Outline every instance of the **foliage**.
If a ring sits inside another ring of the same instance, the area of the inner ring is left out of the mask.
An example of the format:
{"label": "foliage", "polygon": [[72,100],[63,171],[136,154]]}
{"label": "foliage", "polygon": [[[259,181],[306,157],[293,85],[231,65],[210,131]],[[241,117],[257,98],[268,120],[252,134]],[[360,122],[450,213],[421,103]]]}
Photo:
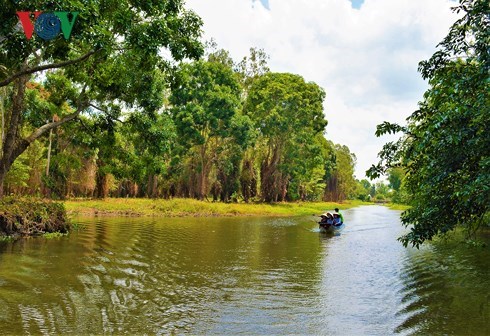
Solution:
{"label": "foliage", "polygon": [[362,201],[370,201],[373,196],[372,197],[370,193],[371,191],[371,184],[368,180],[364,179],[360,181],[358,179],[356,182],[356,194],[358,199]]}
{"label": "foliage", "polygon": [[230,68],[218,62],[211,62],[199,61],[191,64],[182,64],[172,83],[172,93],[169,101],[174,106],[173,113],[177,129],[183,141],[191,145],[204,145],[212,136],[228,136],[232,120],[236,113],[239,103],[240,86],[234,74]]}
{"label": "foliage", "polygon": [[395,191],[399,191],[401,188],[404,176],[405,176],[403,169],[399,168],[391,168],[389,171],[388,179],[389,183],[389,187]]}
{"label": "foliage", "polygon": [[272,73],[268,72],[259,77],[250,88],[244,108],[245,115],[249,116],[259,134],[259,145],[263,147],[261,161],[261,194],[264,201],[271,202],[286,199],[289,183],[296,173],[292,169],[299,160],[305,161],[294,152],[300,150],[305,157],[312,155],[320,150],[314,140],[317,134],[322,134],[327,124],[323,114],[323,101],[326,93],[315,83],[307,83],[301,76],[284,73]]}
{"label": "foliage", "polygon": [[47,239],[51,239],[64,237],[68,235],[68,233],[54,232],[43,233],[43,237]]}
{"label": "foliage", "polygon": [[5,184],[8,189],[14,188],[18,188],[27,187],[28,185],[27,183],[29,179],[29,174],[31,169],[25,162],[22,158],[16,161],[15,161],[5,179]]}
{"label": "foliage", "polygon": [[[250,54],[235,65],[228,51],[220,49],[211,41],[205,58],[192,61],[184,58],[197,58],[202,52],[198,38],[201,21],[178,0],[170,3],[83,3],[68,1],[65,5],[81,11],[71,38],[42,41],[35,36],[29,42],[15,26],[17,19],[6,22],[1,33],[20,41],[16,48],[3,39],[0,60],[4,64],[12,62],[0,75],[2,106],[10,119],[17,114],[19,123],[8,125],[10,137],[5,152],[3,169],[10,170],[5,189],[15,195],[38,194],[55,199],[78,197],[190,197],[228,202],[318,200],[325,199],[326,182],[334,174],[339,177],[335,192],[343,199],[353,196],[352,179],[355,158],[346,147],[337,147],[325,138],[323,133],[327,123],[323,114],[324,91],[316,83],[308,83],[299,75],[270,73],[267,63],[268,57],[262,49],[250,48]],[[57,11],[60,5],[39,1],[33,5]],[[105,19],[99,22],[86,14],[88,7],[93,15]],[[6,11],[13,13],[10,4]]]}
{"label": "foliage", "polygon": [[388,172],[388,176],[389,186],[392,190],[391,201],[398,204],[410,204],[410,198],[406,191],[405,182],[405,171],[401,168],[391,168]]}
{"label": "foliage", "polygon": [[402,167],[406,173],[405,182],[406,190],[412,196],[411,207],[402,214],[402,222],[406,225],[412,225],[410,232],[400,238],[404,245],[412,244],[417,247],[425,241],[431,239],[436,235],[448,232],[459,226],[471,231],[483,224],[486,215],[490,210],[490,118],[490,83],[489,79],[490,63],[490,55],[488,47],[490,43],[490,34],[489,1],[479,0],[461,0],[455,10],[464,14],[451,28],[449,33],[439,45],[439,50],[427,61],[421,62],[419,70],[424,78],[429,80],[430,88],[424,95],[424,101],[420,103],[420,108],[409,117],[407,127],[386,123],[378,126],[377,135],[400,131],[405,135],[396,142],[386,144],[379,155],[381,159],[380,163],[369,170],[368,174],[372,177],[377,177],[393,167]]}
{"label": "foliage", "polygon": [[0,242],[9,242],[14,240],[14,237],[10,236],[6,236],[0,235]]}
{"label": "foliage", "polygon": [[[1,17],[5,19],[0,27],[0,65],[0,87],[8,86],[13,89],[9,99],[9,120],[0,163],[0,191],[3,191],[3,183],[5,175],[19,155],[23,153],[30,144],[50,130],[75,119],[83,113],[97,112],[108,121],[104,124],[110,128],[120,116],[123,107],[148,114],[155,113],[162,105],[167,74],[170,70],[170,60],[163,57],[165,51],[174,60],[180,61],[186,58],[198,58],[203,52],[200,40],[202,21],[193,12],[185,9],[181,0],[169,1],[152,1],[83,2],[75,1],[54,2],[50,1],[9,1],[0,8]],[[51,41],[44,41],[36,35],[28,41],[18,26],[16,10],[22,10],[79,11],[70,39],[58,38]],[[43,104],[36,105],[32,113],[26,110],[29,93],[27,89],[32,75],[38,75],[52,69],[59,69],[54,75],[46,76],[45,86],[49,93]],[[29,136],[20,137],[19,132],[28,123],[35,128]],[[51,121],[53,113],[58,114],[59,120]]]}
{"label": "foliage", "polygon": [[17,235],[24,236],[55,232],[59,232],[64,233],[68,231],[69,227],[64,204],[36,199],[18,198],[5,197],[0,200],[0,232],[8,236]]}
{"label": "foliage", "polygon": [[207,181],[217,150],[212,150],[212,146],[216,149],[222,147],[227,138],[245,137],[238,143],[247,144],[247,134],[240,132],[240,128],[235,126],[245,123],[244,116],[237,114],[240,103],[240,85],[236,76],[230,67],[220,62],[208,61],[200,61],[189,64],[182,64],[173,81],[170,101],[173,106],[172,112],[178,134],[182,142],[189,148],[193,147],[199,157],[198,168],[198,195],[200,199],[204,198],[208,191]]}
{"label": "foliage", "polygon": [[243,58],[235,67],[236,70],[240,77],[241,82],[244,90],[244,96],[246,97],[253,83],[262,76],[270,71],[267,63],[269,58],[263,49],[250,48],[250,55]]}

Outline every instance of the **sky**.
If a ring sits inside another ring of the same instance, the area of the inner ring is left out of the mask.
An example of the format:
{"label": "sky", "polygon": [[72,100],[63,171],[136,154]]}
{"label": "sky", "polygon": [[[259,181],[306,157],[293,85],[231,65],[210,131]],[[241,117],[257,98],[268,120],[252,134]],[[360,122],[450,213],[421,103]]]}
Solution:
{"label": "sky", "polygon": [[228,50],[236,62],[249,54],[250,47],[262,48],[270,56],[269,65],[271,71],[295,73],[321,86],[326,92],[324,110],[327,121],[326,138],[336,143],[347,145],[357,158],[355,174],[358,179],[365,178],[365,170],[378,161],[377,154],[386,142],[396,138],[392,137],[375,138],[376,125],[384,121],[404,123],[406,118],[415,110],[427,87],[417,70],[419,62],[430,57],[457,17],[450,9],[456,2],[448,0],[193,0],[187,0],[187,7],[193,9],[204,21],[204,36],[206,40],[215,39],[219,47]]}

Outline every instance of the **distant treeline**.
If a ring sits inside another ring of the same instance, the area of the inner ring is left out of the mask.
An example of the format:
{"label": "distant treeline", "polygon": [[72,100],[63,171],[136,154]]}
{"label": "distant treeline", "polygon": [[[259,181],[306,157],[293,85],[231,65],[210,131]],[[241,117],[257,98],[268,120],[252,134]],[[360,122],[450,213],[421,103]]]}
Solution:
{"label": "distant treeline", "polygon": [[[211,46],[206,56],[196,61],[182,63],[174,68],[171,74],[161,74],[161,81],[152,78],[153,87],[164,108],[155,108],[154,98],[146,102],[140,97],[141,105],[148,104],[147,113],[135,110],[128,104],[122,111],[116,94],[113,103],[92,104],[73,122],[67,123],[31,144],[13,164],[4,181],[4,194],[40,195],[53,198],[84,197],[156,197],[160,198],[185,197],[226,201],[263,201],[267,202],[305,200],[339,201],[357,196],[357,185],[353,175],[356,158],[348,147],[335,144],[325,138],[326,122],[323,111],[325,92],[317,84],[305,81],[300,75],[270,72],[267,66],[267,55],[261,50],[253,49],[240,63],[234,63],[228,52]],[[48,121],[54,122],[72,111],[73,107],[66,103],[75,88],[66,78],[63,70],[50,71],[42,80],[33,78],[26,84],[24,121],[21,131],[25,136]],[[14,90],[10,85],[2,88],[1,108],[7,117],[14,101]],[[109,71],[105,83],[113,92],[125,92],[124,88],[116,87],[110,77],[119,75]]]}

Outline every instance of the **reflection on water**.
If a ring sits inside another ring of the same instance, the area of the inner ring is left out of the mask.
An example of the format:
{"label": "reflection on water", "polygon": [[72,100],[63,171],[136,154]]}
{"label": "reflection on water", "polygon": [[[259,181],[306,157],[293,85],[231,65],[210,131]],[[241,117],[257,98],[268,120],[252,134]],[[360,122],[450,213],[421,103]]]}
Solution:
{"label": "reflection on water", "polygon": [[398,213],[377,205],[344,211],[347,226],[340,236],[331,237],[315,232],[316,224],[309,218],[260,219],[255,218],[165,219],[100,219],[80,220],[87,228],[62,239],[30,239],[0,244],[0,329],[5,334],[73,333],[77,334],[124,333],[166,334],[176,332],[219,334],[327,334],[332,335],[361,334],[372,335],[401,334],[488,335],[490,307],[489,249],[477,250],[458,245],[432,246],[419,250],[405,249],[395,240],[404,230],[399,226]]}

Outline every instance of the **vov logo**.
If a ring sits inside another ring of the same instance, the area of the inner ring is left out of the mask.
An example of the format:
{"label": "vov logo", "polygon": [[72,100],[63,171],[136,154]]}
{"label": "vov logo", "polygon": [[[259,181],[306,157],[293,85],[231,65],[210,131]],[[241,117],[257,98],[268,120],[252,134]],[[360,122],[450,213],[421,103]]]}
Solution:
{"label": "vov logo", "polygon": [[[22,11],[18,11],[17,14],[24,30],[24,33],[27,39],[30,40],[35,30],[36,35],[45,40],[51,40],[57,37],[62,32],[65,39],[69,39],[74,25],[79,12],[67,12],[63,11],[57,12],[48,12],[38,11],[32,12]],[[34,19],[34,23],[31,19],[32,16]],[[68,18],[71,14],[71,20]]]}

